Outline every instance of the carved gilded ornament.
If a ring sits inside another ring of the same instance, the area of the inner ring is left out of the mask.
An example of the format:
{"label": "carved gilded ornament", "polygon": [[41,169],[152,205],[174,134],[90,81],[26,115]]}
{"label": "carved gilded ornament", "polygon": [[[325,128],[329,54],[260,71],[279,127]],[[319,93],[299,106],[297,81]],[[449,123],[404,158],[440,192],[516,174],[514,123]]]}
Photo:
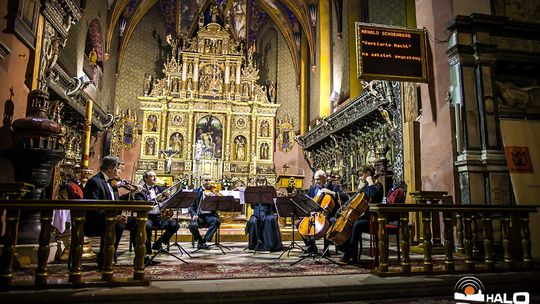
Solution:
{"label": "carved gilded ornament", "polygon": [[114,125],[113,132],[113,140],[117,142],[112,144],[114,145],[120,146],[126,149],[130,149],[134,147],[137,139],[138,130],[137,123],[137,115],[133,114],[128,110],[127,112],[122,114],[117,120]]}
{"label": "carved gilded ornament", "polygon": [[288,115],[283,118],[278,120],[277,130],[278,134],[277,135],[278,149],[283,152],[287,153],[293,149],[294,143],[294,139],[295,133],[294,129],[293,120]]}
{"label": "carved gilded ornament", "polygon": [[[275,129],[274,120],[279,105],[268,102],[267,88],[256,84],[259,72],[253,60],[253,54],[246,55],[238,43],[218,24],[202,25],[196,37],[186,39],[182,50],[172,56],[164,66],[164,78],[154,80],[151,86],[151,93],[145,96],[138,97],[143,113],[143,136],[141,148],[141,160],[150,162],[144,164],[160,172],[166,168],[166,159],[159,151],[166,150],[178,151],[170,161],[171,174],[187,174],[196,176],[202,168],[216,174],[213,178],[219,179],[226,175],[247,180],[249,174],[255,171],[260,154],[264,155],[260,171],[269,174],[273,174],[272,154],[275,141],[273,134]],[[139,165],[138,172],[144,169]]]}

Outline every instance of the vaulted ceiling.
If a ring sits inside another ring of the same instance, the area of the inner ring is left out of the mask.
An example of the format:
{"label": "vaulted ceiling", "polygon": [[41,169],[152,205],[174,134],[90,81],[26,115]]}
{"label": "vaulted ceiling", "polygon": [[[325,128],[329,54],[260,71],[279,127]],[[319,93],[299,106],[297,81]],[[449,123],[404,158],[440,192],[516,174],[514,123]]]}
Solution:
{"label": "vaulted ceiling", "polygon": [[[318,0],[197,0],[189,0],[115,0],[111,7],[112,11],[110,15],[105,45],[107,53],[110,53],[111,45],[114,35],[121,35],[118,57],[118,66],[121,66],[130,39],[138,24],[153,6],[159,3],[166,8],[161,11],[165,15],[163,20],[170,21],[170,10],[174,11],[175,7],[180,7],[180,1],[190,1],[189,5],[190,9],[199,11],[190,13],[196,16],[203,12],[212,4],[217,4],[223,16],[227,15],[238,1],[246,1],[249,8],[247,14],[248,24],[252,24],[249,19],[254,17],[257,12],[257,19],[262,19],[268,22],[266,16],[270,17],[284,37],[289,49],[297,74],[299,74],[300,66],[299,37],[305,35],[308,45],[311,62],[315,62],[315,28],[311,17],[318,5]],[[248,39],[253,36],[257,38],[256,33],[248,34]],[[179,36],[190,33],[175,33]],[[250,26],[249,30],[253,32],[254,28]],[[200,2],[198,6],[192,3]]]}

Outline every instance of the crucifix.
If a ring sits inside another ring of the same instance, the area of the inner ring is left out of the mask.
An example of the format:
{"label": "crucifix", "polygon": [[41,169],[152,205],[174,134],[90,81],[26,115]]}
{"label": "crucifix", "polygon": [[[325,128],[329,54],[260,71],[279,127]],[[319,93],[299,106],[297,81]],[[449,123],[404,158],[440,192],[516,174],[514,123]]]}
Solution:
{"label": "crucifix", "polygon": [[160,153],[165,155],[167,159],[166,168],[166,173],[169,174],[171,173],[172,167],[172,157],[179,152],[171,149],[173,148],[170,147],[169,146],[167,150],[161,150]]}

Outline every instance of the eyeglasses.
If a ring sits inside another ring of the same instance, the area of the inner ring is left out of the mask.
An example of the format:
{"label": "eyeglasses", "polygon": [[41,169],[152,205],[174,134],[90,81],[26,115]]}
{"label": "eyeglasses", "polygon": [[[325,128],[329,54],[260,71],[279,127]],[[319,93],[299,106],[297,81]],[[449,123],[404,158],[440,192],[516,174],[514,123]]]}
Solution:
{"label": "eyeglasses", "polygon": [[204,181],[209,182],[212,180],[210,179],[204,179]]}

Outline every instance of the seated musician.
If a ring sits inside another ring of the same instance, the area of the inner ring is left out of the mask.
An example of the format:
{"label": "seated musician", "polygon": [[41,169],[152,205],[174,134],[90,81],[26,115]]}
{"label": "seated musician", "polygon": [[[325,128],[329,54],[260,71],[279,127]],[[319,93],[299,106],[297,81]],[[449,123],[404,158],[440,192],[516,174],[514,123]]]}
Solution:
{"label": "seated musician", "polygon": [[[353,264],[357,264],[359,256],[358,251],[360,245],[360,254],[362,251],[362,233],[370,233],[370,214],[369,209],[354,223],[352,233],[350,238],[342,245],[337,248],[345,253],[340,261],[340,265]],[[368,165],[364,165],[356,172],[362,182],[360,191],[365,193],[365,195],[369,202],[377,204],[382,202],[383,196],[383,187],[381,183],[377,182],[374,167]]]}
{"label": "seated musician", "polygon": [[[283,249],[279,227],[273,204],[260,204],[256,202],[250,202],[253,212],[246,226],[246,232],[249,236],[249,243],[248,247],[250,250],[271,251],[279,251]],[[259,187],[268,185],[265,177],[260,176],[256,178],[256,183]]]}
{"label": "seated musician", "polygon": [[[164,190],[165,188],[156,184],[156,173],[153,171],[148,171],[143,173],[143,190],[137,198],[154,202],[153,209],[148,212],[148,217],[145,228],[147,237],[146,240],[146,254],[152,254],[152,249],[158,251],[162,249],[163,244],[168,244],[170,240],[176,233],[180,226],[176,219],[168,218],[163,218],[161,212],[161,202],[165,199],[170,196],[169,192]],[[151,247],[152,227],[165,230],[159,238],[155,240],[153,245]],[[133,223],[135,219],[130,218],[126,226],[134,236],[136,232],[136,223]],[[133,237],[131,241],[135,241]],[[144,260],[148,260],[147,256]]]}
{"label": "seated musician", "polygon": [[[334,208],[325,212],[327,212],[326,216],[328,220],[331,224],[335,222],[335,216],[336,212],[342,204],[348,201],[348,195],[342,191],[339,186],[331,183],[327,178],[326,173],[322,170],[318,170],[314,176],[315,184],[311,186],[308,192],[308,197],[315,198],[321,194],[324,193],[328,194],[332,196],[335,203]],[[306,251],[309,253],[316,253],[318,250],[314,239],[304,238],[304,242],[307,248]],[[329,250],[327,250],[330,243],[328,240],[324,239],[324,248],[323,252],[327,255],[329,255]]]}
{"label": "seated musician", "polygon": [[[197,193],[197,197],[189,207],[189,211],[191,218],[191,222],[189,225],[189,229],[197,243],[197,249],[208,249],[209,247],[206,243],[211,241],[213,236],[216,232],[220,225],[220,219],[214,211],[205,211],[201,209],[201,204],[205,197],[217,195],[211,191],[211,178],[209,174],[204,174],[202,177],[202,186],[193,191]],[[203,225],[208,225],[208,229],[203,239],[198,229]]]}

